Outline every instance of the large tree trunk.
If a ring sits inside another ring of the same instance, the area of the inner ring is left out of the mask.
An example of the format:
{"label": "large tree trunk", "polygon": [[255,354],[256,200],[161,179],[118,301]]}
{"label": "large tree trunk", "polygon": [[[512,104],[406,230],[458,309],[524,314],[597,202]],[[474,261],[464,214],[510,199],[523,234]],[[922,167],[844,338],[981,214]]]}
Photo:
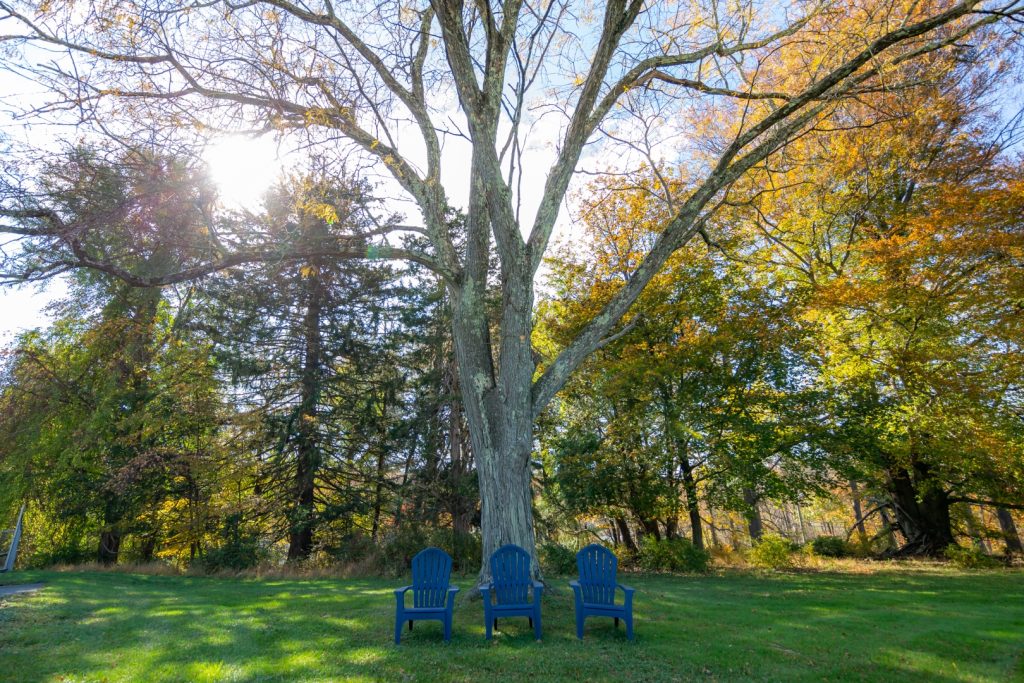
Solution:
{"label": "large tree trunk", "polygon": [[481,497],[481,522],[483,533],[483,566],[481,570],[481,580],[489,580],[489,559],[492,553],[505,544],[516,544],[528,551],[533,559],[534,572],[539,575],[539,567],[536,560],[535,541],[532,512],[531,475],[529,464],[529,451],[517,451],[511,448],[482,449],[474,444]]}
{"label": "large tree trunk", "polygon": [[[540,577],[533,524],[530,459],[533,441],[532,380],[535,368],[530,341],[532,325],[532,279],[526,263],[504,264],[501,336],[497,372],[494,366],[485,302],[486,262],[475,272],[468,272],[465,281],[453,291],[453,334],[465,415],[479,481],[483,546],[481,581],[490,580],[489,557],[504,544],[517,544],[531,555],[534,575]],[[486,248],[485,244],[468,244],[467,251]],[[480,263],[467,253],[467,263]]]}
{"label": "large tree trunk", "polygon": [[948,494],[936,483],[930,480],[928,465],[916,461],[913,466],[913,474],[904,467],[897,467],[890,474],[890,491],[896,515],[896,522],[907,543],[896,552],[900,555],[917,555],[940,556],[947,546],[955,543],[951,526]]}
{"label": "large tree trunk", "polygon": [[1008,553],[1022,554],[1024,551],[1018,531],[1012,515],[1008,509],[999,506],[996,510],[997,517],[1006,545],[1006,549]]}

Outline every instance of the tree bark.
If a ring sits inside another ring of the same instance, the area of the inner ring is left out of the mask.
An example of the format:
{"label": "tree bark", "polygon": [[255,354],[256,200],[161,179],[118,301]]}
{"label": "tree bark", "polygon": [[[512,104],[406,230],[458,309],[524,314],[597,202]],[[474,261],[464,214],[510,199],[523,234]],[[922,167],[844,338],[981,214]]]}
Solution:
{"label": "tree bark", "polygon": [[1024,552],[1019,534],[1014,520],[1012,515],[1008,509],[1001,507],[997,507],[996,513],[1002,533],[1006,543],[1006,549],[1007,553],[1020,554]]}

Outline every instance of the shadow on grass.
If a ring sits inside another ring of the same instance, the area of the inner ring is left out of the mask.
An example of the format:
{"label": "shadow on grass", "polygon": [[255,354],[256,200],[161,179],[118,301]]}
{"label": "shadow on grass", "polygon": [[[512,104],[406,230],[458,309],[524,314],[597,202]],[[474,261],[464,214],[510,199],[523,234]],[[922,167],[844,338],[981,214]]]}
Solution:
{"label": "shadow on grass", "polygon": [[532,677],[542,680],[863,680],[1004,681],[1018,675],[1024,629],[1024,576],[1018,573],[937,576],[898,573],[867,575],[734,575],[699,577],[629,577],[637,589],[637,640],[631,644],[609,619],[588,619],[584,642],[576,641],[571,594],[562,590],[544,598],[544,642],[535,643],[525,618],[502,620],[493,642],[484,642],[480,601],[462,601],[457,608],[451,645],[442,644],[440,623],[420,622],[398,648],[392,644],[394,611],[392,590],[399,582],[376,580],[238,580],[85,573],[46,574],[46,591],[0,601],[0,646],[7,671],[23,672],[22,680],[266,680],[515,680]]}

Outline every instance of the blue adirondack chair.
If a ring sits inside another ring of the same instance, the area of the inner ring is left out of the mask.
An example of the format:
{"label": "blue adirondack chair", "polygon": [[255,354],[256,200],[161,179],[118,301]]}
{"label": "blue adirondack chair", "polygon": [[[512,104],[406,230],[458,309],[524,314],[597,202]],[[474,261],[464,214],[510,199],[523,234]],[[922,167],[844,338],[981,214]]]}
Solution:
{"label": "blue adirondack chair", "polygon": [[[494,552],[490,559],[492,581],[479,586],[483,598],[486,639],[492,639],[492,626],[496,629],[498,619],[511,616],[527,616],[534,630],[536,640],[540,640],[542,632],[541,619],[541,600],[543,589],[543,584],[532,579],[530,555],[522,548],[516,545],[511,544],[503,546]],[[532,587],[532,601],[529,595]]]}
{"label": "blue adirondack chair", "polygon": [[[418,553],[412,560],[412,584],[395,590],[396,604],[395,643],[399,645],[403,623],[407,621],[411,632],[415,620],[437,620],[443,623],[445,643],[450,641],[455,594],[459,591],[458,587],[450,586],[449,581],[452,564],[452,558],[440,548],[427,548]],[[413,607],[405,607],[405,592],[413,591]]]}
{"label": "blue adirondack chair", "polygon": [[[575,594],[575,605],[577,637],[582,640],[584,631],[584,621],[587,616],[600,616],[613,617],[617,628],[620,618],[626,622],[627,639],[633,640],[633,625],[632,602],[635,589],[616,582],[617,558],[609,549],[596,544],[590,544],[577,553],[577,564],[580,580],[569,582]],[[615,604],[616,589],[621,589],[624,593],[624,603],[620,605]]]}

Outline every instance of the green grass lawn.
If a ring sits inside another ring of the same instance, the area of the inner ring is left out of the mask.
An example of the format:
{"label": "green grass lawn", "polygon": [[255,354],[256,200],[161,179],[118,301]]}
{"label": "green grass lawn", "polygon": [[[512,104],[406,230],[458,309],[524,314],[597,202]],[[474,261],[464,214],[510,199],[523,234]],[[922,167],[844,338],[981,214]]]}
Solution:
{"label": "green grass lawn", "polygon": [[636,641],[630,644],[608,619],[588,620],[585,642],[575,639],[571,596],[562,578],[551,581],[556,590],[544,600],[544,642],[534,643],[525,618],[503,621],[493,643],[483,641],[482,607],[478,601],[462,601],[457,608],[451,645],[443,645],[439,622],[420,622],[399,648],[392,644],[394,580],[242,580],[93,573],[24,572],[0,578],[0,583],[43,581],[48,585],[40,592],[0,598],[0,681],[233,681],[450,680],[491,682],[501,680],[667,681],[671,680],[874,681],[892,680],[981,681],[1024,680],[1024,573],[1014,572],[959,573],[947,570],[908,569],[873,573],[795,573],[771,575],[731,572],[716,575],[627,577],[636,588]]}

